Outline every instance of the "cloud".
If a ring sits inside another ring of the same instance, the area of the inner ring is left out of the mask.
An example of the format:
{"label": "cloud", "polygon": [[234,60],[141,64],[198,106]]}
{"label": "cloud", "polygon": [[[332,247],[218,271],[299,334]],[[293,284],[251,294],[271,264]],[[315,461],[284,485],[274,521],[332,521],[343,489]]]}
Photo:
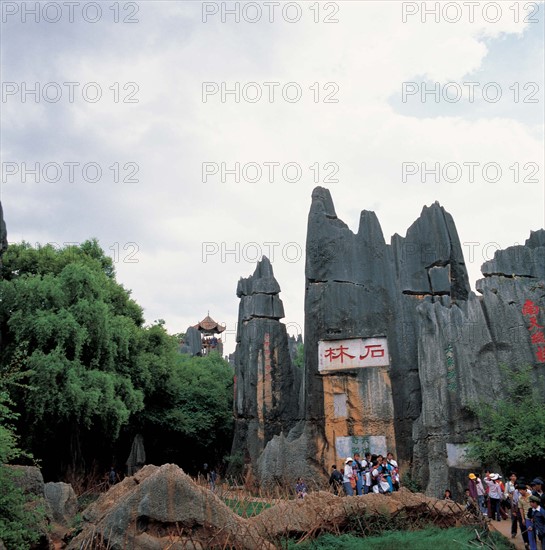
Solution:
{"label": "cloud", "polygon": [[[233,328],[237,318],[236,281],[253,273],[256,248],[276,251],[273,266],[280,284],[288,322],[303,326],[304,256],[306,221],[312,189],[319,183],[331,189],[338,215],[356,231],[361,209],[376,210],[386,238],[397,232],[403,235],[425,205],[438,200],[454,217],[463,244],[475,254],[467,263],[473,281],[479,276],[479,267],[498,243],[502,248],[524,240],[532,229],[543,227],[543,103],[460,103],[454,110],[449,102],[401,103],[402,82],[497,81],[509,99],[508,83],[543,82],[537,68],[544,37],[536,25],[513,22],[514,12],[505,11],[500,21],[421,22],[418,16],[402,23],[400,2],[337,2],[339,24],[314,23],[315,13],[303,2],[301,22],[222,23],[218,16],[203,24],[200,3],[140,2],[137,24],[28,24],[10,20],[3,33],[3,79],[15,82],[62,82],[98,83],[104,96],[95,104],[77,95],[73,103],[23,102],[15,95],[3,103],[2,162],[97,162],[103,170],[102,180],[92,184],[80,173],[76,182],[68,182],[66,170],[58,183],[21,183],[15,176],[2,185],[2,198],[11,238],[53,242],[80,241],[95,235],[108,253],[117,255],[117,276],[145,309],[147,321],[163,318],[172,332],[183,331],[207,314]],[[465,171],[459,182],[422,180],[420,173],[402,182],[402,163],[419,165],[479,163],[473,184]],[[264,173],[260,182],[238,181],[228,171],[222,182],[221,169],[234,170],[236,161],[247,176],[256,162]],[[490,162],[500,164],[503,178],[493,184],[481,168]],[[219,173],[202,182],[203,162],[218,163]],[[219,92],[202,101],[203,82],[215,83]],[[233,91],[238,81],[241,93],[238,103],[228,93],[221,102],[221,89]],[[294,171],[282,172],[291,162],[301,170],[300,179],[292,182]],[[269,162],[278,162],[272,184],[267,178]],[[244,100],[259,89],[264,97],[255,104]],[[512,46],[517,52],[507,65],[500,62]],[[136,183],[123,182],[135,167],[126,163],[136,163]],[[137,245],[136,263],[122,261],[133,249]],[[289,99],[299,85],[302,96],[296,103]],[[273,81],[275,102],[267,100]],[[532,176],[531,163],[538,165],[538,173]],[[133,96],[139,103],[124,103]]]}

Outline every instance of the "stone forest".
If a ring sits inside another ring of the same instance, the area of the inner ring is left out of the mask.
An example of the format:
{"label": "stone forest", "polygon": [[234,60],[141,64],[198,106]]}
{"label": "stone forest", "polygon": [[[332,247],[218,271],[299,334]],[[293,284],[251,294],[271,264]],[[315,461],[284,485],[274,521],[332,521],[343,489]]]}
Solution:
{"label": "stone forest", "polygon": [[[11,453],[0,454],[1,466],[24,471],[13,483],[45,504],[44,524],[65,526],[41,528],[40,535],[31,540],[10,535],[5,511],[14,505],[0,499],[0,548],[29,548],[293,548],[327,548],[333,545],[304,546],[316,538],[357,532],[362,538],[397,528],[403,532],[430,525],[438,527],[471,526],[477,534],[472,546],[491,548],[514,548],[508,540],[486,539],[492,519],[464,494],[475,471],[507,478],[515,465],[501,454],[501,447],[515,444],[508,438],[498,442],[498,452],[486,463],[471,449],[477,439],[494,440],[478,411],[499,402],[516,407],[509,383],[522,368],[528,381],[519,397],[543,413],[545,400],[545,229],[535,228],[524,244],[499,251],[481,266],[482,277],[472,292],[454,218],[438,202],[424,207],[420,216],[407,230],[405,237],[395,234],[387,244],[375,212],[362,211],[357,234],[337,217],[331,192],[318,186],[312,193],[306,240],[304,336],[297,341],[287,333],[280,287],[270,261],[263,256],[252,275],[240,279],[236,288],[239,304],[235,354],[231,358],[234,426],[229,460],[219,477],[214,463],[192,478],[178,467],[173,449],[171,464],[154,463],[147,459],[141,434],[135,437],[126,471],[115,473],[94,498],[86,501],[58,477],[47,484],[36,466],[19,466]],[[355,455],[363,456],[394,455],[401,479],[399,490],[386,494],[368,494],[355,498],[333,490],[329,483],[332,464],[342,471]],[[222,352],[219,325],[209,316],[187,329],[177,353],[193,358]],[[545,474],[545,444],[529,452],[530,464],[519,465],[527,477]],[[0,257],[9,251],[6,226],[0,204]],[[5,313],[0,337],[9,338],[10,322]],[[544,423],[527,428],[543,440]],[[297,364],[295,350],[304,347],[304,360]],[[7,410],[17,403],[5,397],[0,403]],[[12,418],[4,411],[0,419],[9,429]],[[243,501],[252,513],[240,513],[239,504]],[[447,487],[454,498],[439,499]],[[522,426],[517,444],[526,444]]]}

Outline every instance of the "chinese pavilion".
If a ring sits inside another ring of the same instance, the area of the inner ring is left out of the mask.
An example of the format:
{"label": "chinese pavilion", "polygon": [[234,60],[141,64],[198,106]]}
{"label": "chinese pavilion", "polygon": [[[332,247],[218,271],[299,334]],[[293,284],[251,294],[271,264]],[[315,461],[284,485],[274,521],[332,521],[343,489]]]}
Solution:
{"label": "chinese pavilion", "polygon": [[210,317],[208,312],[207,316],[193,327],[201,333],[202,339],[202,356],[206,355],[212,351],[217,351],[221,355],[223,352],[223,347],[221,339],[216,336],[222,333],[225,329],[225,327],[220,325]]}

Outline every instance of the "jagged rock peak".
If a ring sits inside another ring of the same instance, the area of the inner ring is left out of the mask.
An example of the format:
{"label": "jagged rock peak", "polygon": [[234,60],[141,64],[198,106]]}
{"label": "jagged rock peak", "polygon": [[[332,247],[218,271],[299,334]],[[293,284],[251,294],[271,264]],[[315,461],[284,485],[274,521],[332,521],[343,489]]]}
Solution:
{"label": "jagged rock peak", "polygon": [[526,277],[538,279],[545,279],[545,230],[541,229],[540,230],[531,232],[529,237],[526,241],[525,245],[515,245],[502,250],[496,250],[493,259],[482,264],[481,271],[486,277],[494,276],[507,277]]}
{"label": "jagged rock peak", "polygon": [[383,233],[377,216],[375,212],[366,210],[362,210],[360,217],[360,221],[358,231],[358,237],[362,238],[367,241],[383,245],[385,244]]}
{"label": "jagged rock peak", "polygon": [[247,278],[241,278],[238,283],[237,288],[237,295],[239,298],[243,296],[251,296],[257,294],[277,295],[280,291],[280,287],[274,276],[272,265],[269,259],[264,255],[261,260],[257,263],[254,273]]}
{"label": "jagged rock peak", "polygon": [[318,186],[313,190],[312,195],[312,202],[311,209],[322,209],[326,216],[330,218],[337,218],[333,201],[329,190],[325,188]]}
{"label": "jagged rock peak", "polygon": [[[525,245],[530,248],[534,248],[545,247],[545,229],[538,229],[540,230],[530,232],[530,237],[526,240]],[[545,258],[544,261],[545,263]]]}

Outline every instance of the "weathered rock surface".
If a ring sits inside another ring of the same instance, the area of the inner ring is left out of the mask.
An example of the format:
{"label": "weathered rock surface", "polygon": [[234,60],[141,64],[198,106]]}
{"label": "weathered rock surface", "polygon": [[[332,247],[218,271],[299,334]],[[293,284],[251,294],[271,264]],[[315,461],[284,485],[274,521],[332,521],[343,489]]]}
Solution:
{"label": "weathered rock surface", "polygon": [[[2,256],[7,249],[8,244],[7,237],[7,231],[6,226],[3,215],[3,211],[1,201],[0,202],[0,280],[2,277]],[[0,329],[0,347],[2,344],[2,333]]]}
{"label": "weathered rock surface", "polygon": [[[482,397],[501,398],[504,387],[500,365],[520,366],[533,363],[536,381],[545,368],[545,354],[532,339],[523,309],[525,303],[536,305],[538,325],[545,326],[545,231],[532,232],[525,245],[497,251],[494,258],[483,266],[484,279],[476,286],[483,295],[480,299],[471,291],[460,243],[452,217],[437,203],[423,209],[421,216],[408,230],[405,238],[393,235],[390,246],[385,243],[378,221],[372,212],[362,212],[358,234],[353,234],[337,216],[329,192],[321,187],[314,191],[308,222],[306,275],[307,281],[305,310],[306,392],[305,418],[317,427],[324,426],[325,438],[331,444],[327,429],[331,422],[331,411],[326,409],[328,401],[327,378],[318,374],[318,341],[386,336],[389,347],[395,445],[401,465],[411,463],[416,478],[425,486],[428,493],[439,495],[447,487],[464,491],[469,464],[462,459],[464,443],[477,424],[467,408]],[[372,403],[383,398],[383,390],[361,370],[344,376],[349,383],[356,375],[361,393]],[[350,435],[368,431],[373,418],[367,413],[362,417],[352,404],[347,403],[354,428]],[[319,445],[311,458],[316,459],[322,453]]]}
{"label": "weathered rock surface", "polygon": [[0,202],[0,269],[2,264],[1,261],[2,254],[6,251],[8,245],[7,236],[7,231],[6,226],[3,215],[3,211],[1,201]]}
{"label": "weathered rock surface", "polygon": [[76,514],[78,510],[78,504],[76,495],[71,485],[63,482],[47,482],[44,487],[45,497],[51,511],[53,521],[65,526],[69,524],[71,520]]}
{"label": "weathered rock surface", "polygon": [[[406,237],[393,236],[390,245],[386,244],[378,221],[374,212],[362,211],[358,233],[354,234],[337,216],[328,190],[319,187],[314,190],[308,221],[307,246],[305,318],[306,374],[305,379],[307,402],[305,408],[307,420],[323,425],[327,422],[324,406],[324,378],[318,374],[318,342],[356,338],[386,337],[390,355],[389,376],[391,380],[393,407],[390,420],[395,430],[395,441],[387,436],[387,446],[395,447],[400,461],[410,461],[412,457],[412,428],[421,411],[421,395],[418,371],[418,321],[415,308],[426,296],[434,302],[449,296],[452,301],[465,300],[469,293],[469,283],[458,236],[451,216],[437,203],[423,209],[421,216],[407,231]],[[357,378],[362,401],[373,403],[372,407],[379,411],[384,391],[369,387],[367,368],[351,374]],[[338,435],[346,436],[362,434],[356,427],[355,431]]]}
{"label": "weathered rock surface", "polygon": [[431,522],[446,526],[455,526],[466,514],[464,508],[458,504],[429,497],[403,489],[390,495],[370,494],[357,497],[338,497],[326,492],[309,493],[305,499],[283,501],[263,511],[259,515],[249,519],[249,523],[253,525],[264,538],[275,540],[288,535],[293,536],[311,533],[338,532],[348,525],[349,521],[355,517],[367,516],[364,521],[372,522],[375,515],[388,516],[392,518],[401,513],[408,519],[414,517],[420,520],[424,516]]}
{"label": "weathered rock surface", "polygon": [[162,550],[167,547],[173,549],[235,548],[252,550],[256,548],[273,549],[273,545],[264,540],[254,527],[231,511],[214,493],[195,484],[191,478],[175,465],[169,464],[160,467],[147,465],[134,476],[126,478],[112,488],[84,511],[83,516],[85,522],[82,532],[70,542],[68,549],[78,549],[94,540],[113,550],[132,548],[140,550]]}
{"label": "weathered rock surface", "polygon": [[140,550],[179,549],[185,548],[200,549],[220,548],[272,550],[283,537],[328,531],[337,532],[350,524],[354,517],[366,516],[366,521],[372,522],[374,514],[394,518],[399,514],[410,521],[410,517],[421,518],[424,514],[428,520],[444,526],[454,525],[466,515],[464,508],[457,504],[411,493],[404,488],[389,496],[374,494],[358,497],[338,497],[326,492],[310,493],[305,499],[283,500],[250,519],[240,518],[212,492],[197,485],[175,465],[168,464],[160,467],[150,465],[113,487],[83,512],[84,523],[82,531],[69,543],[68,550],[74,550],[100,542],[103,546],[117,550],[132,548]]}
{"label": "weathered rock surface", "polygon": [[280,288],[274,276],[271,262],[265,256],[257,265],[253,275],[238,282],[237,293],[240,299],[235,360],[235,432],[232,453],[244,452],[246,462],[254,467],[249,476],[256,475],[255,466],[260,455],[268,441],[283,431],[287,432],[300,419],[299,394],[301,372],[292,365],[286,327],[278,320],[284,316],[283,304],[278,295]]}
{"label": "weathered rock surface", "polygon": [[133,475],[138,471],[145,465],[146,461],[146,456],[143,437],[141,434],[137,434],[134,438],[131,448],[130,454],[126,462],[127,470],[128,475]]}
{"label": "weathered rock surface", "polygon": [[[288,464],[288,456],[305,456],[308,469],[326,474],[331,463],[360,447],[377,445],[377,435],[396,454],[402,470],[411,465],[413,475],[431,495],[441,495],[447,486],[458,496],[465,489],[468,470],[474,466],[463,457],[468,435],[477,427],[469,406],[481,398],[500,399],[505,389],[500,364],[516,367],[532,364],[535,382],[544,394],[542,374],[545,370],[545,342],[541,342],[545,323],[545,230],[534,231],[524,245],[500,250],[482,268],[484,278],[476,284],[481,297],[471,291],[458,234],[452,217],[437,203],[423,209],[419,218],[408,229],[405,238],[395,234],[387,245],[375,213],[363,210],[356,235],[338,218],[328,189],[315,188],[308,220],[306,256],[305,335],[305,371],[300,394],[303,412],[289,434],[285,431],[290,422],[284,418],[283,434],[270,440],[260,457],[255,459],[257,448],[250,455],[265,479],[276,478],[282,470],[295,474],[299,467]],[[386,338],[390,359],[388,368],[369,367],[324,374],[319,371],[319,341],[333,345],[338,340]],[[238,406],[244,411],[247,392],[253,395],[248,388],[238,395]],[[246,361],[247,351],[241,347],[239,361]],[[295,390],[281,395],[289,401]],[[297,418],[291,406],[291,420]]]}
{"label": "weathered rock surface", "polygon": [[45,486],[43,476],[39,468],[32,466],[25,466],[18,465],[14,466],[10,466],[16,473],[13,480],[18,487],[23,490],[24,494],[43,498],[45,495]]}
{"label": "weathered rock surface", "polygon": [[186,329],[183,345],[181,347],[180,352],[194,356],[201,355],[202,349],[201,334],[195,327],[191,326]]}

